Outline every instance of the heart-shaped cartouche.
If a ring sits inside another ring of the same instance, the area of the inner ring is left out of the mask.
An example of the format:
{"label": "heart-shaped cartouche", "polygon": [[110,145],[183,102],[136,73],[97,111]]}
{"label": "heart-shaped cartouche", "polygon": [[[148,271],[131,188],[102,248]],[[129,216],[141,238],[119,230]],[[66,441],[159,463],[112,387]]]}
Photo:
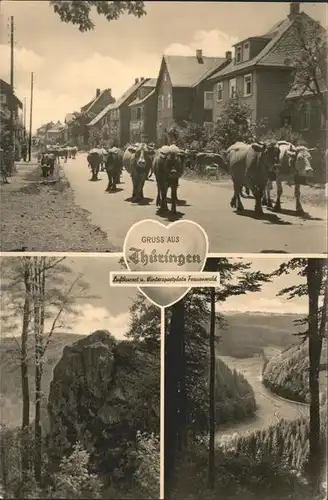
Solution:
{"label": "heart-shaped cartouche", "polygon": [[[123,249],[124,259],[129,270],[136,272],[199,272],[203,271],[206,261],[208,250],[208,238],[202,227],[193,221],[186,220],[174,222],[167,226],[155,220],[145,219],[134,224],[129,230],[125,238]],[[191,289],[184,287],[153,286],[155,287],[139,287],[140,291],[151,301],[159,307],[166,307],[172,305],[182,298]]]}

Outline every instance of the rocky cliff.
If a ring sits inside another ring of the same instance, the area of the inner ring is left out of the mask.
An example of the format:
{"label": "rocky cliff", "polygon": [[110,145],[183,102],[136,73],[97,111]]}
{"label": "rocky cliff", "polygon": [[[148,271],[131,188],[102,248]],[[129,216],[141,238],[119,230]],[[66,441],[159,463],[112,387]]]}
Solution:
{"label": "rocky cliff", "polygon": [[75,442],[80,441],[91,455],[93,462],[97,464],[97,469],[109,473],[113,472],[125,458],[127,449],[133,445],[137,430],[159,433],[160,395],[160,354],[146,352],[141,345],[130,341],[119,342],[107,331],[100,330],[95,332],[71,345],[64,348],[62,357],[55,367],[49,393],[48,406],[50,430],[48,438],[50,454],[54,460],[59,459],[70,450]]}

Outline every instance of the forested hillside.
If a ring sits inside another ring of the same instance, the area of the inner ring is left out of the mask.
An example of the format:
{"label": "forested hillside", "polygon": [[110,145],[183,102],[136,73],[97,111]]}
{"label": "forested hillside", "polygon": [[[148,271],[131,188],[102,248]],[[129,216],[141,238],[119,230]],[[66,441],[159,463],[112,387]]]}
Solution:
{"label": "forested hillside", "polygon": [[[263,382],[270,390],[283,397],[301,402],[309,403],[310,399],[309,384],[309,369],[308,346],[308,340],[306,342],[293,346],[283,352],[274,358],[268,361],[263,372]],[[324,341],[321,358],[321,368],[324,373],[327,370],[327,342]],[[323,373],[320,378],[322,382],[322,404],[326,399],[326,394],[327,390],[326,381]]]}

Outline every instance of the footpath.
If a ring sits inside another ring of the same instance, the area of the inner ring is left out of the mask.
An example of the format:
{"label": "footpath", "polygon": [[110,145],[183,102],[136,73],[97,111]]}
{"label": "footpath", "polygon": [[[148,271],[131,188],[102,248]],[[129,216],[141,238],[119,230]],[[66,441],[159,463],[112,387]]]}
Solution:
{"label": "footpath", "polygon": [[69,184],[61,167],[56,167],[54,176],[45,180],[41,178],[41,170],[36,161],[30,163],[16,162],[16,171],[9,180],[10,184],[0,184],[1,252],[30,251],[39,252],[111,252],[106,233],[89,222],[89,212],[76,205],[74,201],[74,193]]}

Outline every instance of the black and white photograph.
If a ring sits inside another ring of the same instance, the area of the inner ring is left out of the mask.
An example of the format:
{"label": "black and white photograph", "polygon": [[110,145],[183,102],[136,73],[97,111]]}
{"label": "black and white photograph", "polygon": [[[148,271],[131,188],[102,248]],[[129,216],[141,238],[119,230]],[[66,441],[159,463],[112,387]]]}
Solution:
{"label": "black and white photograph", "polygon": [[165,223],[180,219],[188,219],[199,223],[208,234],[211,253],[325,253],[327,184],[325,179],[327,119],[326,23],[327,8],[325,3],[281,2],[164,2],[60,1],[1,0],[0,5],[1,187],[1,251],[68,252],[121,252],[126,233],[134,222],[151,218]]}
{"label": "black and white photograph", "polygon": [[134,288],[114,288],[109,286],[109,272],[122,270],[121,260],[116,257],[78,257],[16,256],[1,258],[1,331],[0,348],[1,358],[0,381],[0,498],[137,499],[159,499],[160,493],[160,309],[152,304]]}
{"label": "black and white photograph", "polygon": [[215,288],[194,288],[181,300],[166,310],[165,333],[165,426],[164,451],[164,489],[165,499],[288,500],[325,500],[327,496],[327,337],[327,260],[312,258],[253,257],[255,258],[208,258],[205,270],[220,272],[222,286]]}

